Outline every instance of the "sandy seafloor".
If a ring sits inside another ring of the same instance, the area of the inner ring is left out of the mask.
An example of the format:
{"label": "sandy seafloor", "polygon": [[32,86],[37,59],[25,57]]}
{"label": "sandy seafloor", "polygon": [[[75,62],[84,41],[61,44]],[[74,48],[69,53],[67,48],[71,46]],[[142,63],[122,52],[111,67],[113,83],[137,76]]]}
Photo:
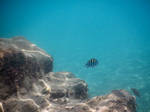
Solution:
{"label": "sandy seafloor", "polygon": [[[35,2],[34,0],[27,1],[25,0],[0,0],[0,37],[4,37],[7,38],[15,36],[24,36],[33,43],[42,48],[54,57],[54,72],[64,71],[68,71],[74,73],[78,77],[84,80],[88,83],[89,93],[90,97],[98,95],[103,95],[108,93],[115,89],[124,89],[130,91],[130,87],[135,88],[139,90],[141,97],[139,98],[137,97],[138,112],[150,112],[150,20],[150,4],[149,0],[100,0],[94,1],[86,0],[88,1],[81,0],[77,1],[69,0],[43,1],[39,0]],[[99,60],[99,65],[94,68],[88,68],[88,69],[84,66],[87,61],[93,57]]]}

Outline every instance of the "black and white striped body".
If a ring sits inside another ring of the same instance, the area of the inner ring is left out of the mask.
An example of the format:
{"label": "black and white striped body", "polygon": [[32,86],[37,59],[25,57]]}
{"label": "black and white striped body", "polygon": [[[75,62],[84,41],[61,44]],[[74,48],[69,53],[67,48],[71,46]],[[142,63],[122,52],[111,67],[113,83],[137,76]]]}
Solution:
{"label": "black and white striped body", "polygon": [[89,60],[88,61],[85,65],[87,67],[94,67],[98,65],[98,60],[94,58],[92,58]]}

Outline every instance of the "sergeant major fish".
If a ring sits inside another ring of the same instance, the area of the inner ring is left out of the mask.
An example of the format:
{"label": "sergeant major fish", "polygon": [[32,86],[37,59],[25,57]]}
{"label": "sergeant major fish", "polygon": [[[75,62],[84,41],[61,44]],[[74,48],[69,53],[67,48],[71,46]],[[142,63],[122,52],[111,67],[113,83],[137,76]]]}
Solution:
{"label": "sergeant major fish", "polygon": [[91,58],[90,61],[89,59],[85,65],[87,68],[90,67],[94,67],[98,65],[98,60],[94,58]]}

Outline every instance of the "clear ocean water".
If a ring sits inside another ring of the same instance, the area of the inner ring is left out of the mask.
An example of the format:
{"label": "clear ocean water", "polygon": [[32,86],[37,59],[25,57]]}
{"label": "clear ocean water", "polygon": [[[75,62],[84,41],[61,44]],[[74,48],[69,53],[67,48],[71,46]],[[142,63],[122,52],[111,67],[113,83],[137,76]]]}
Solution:
{"label": "clear ocean water", "polygon": [[[78,0],[36,0],[38,1],[30,0],[0,0],[0,37],[8,38],[15,36],[23,36],[52,55],[54,59],[54,72],[67,71],[74,73],[76,77],[80,78],[88,83],[89,93],[90,97],[98,95],[103,95],[111,92],[111,90],[118,89],[124,89],[131,92],[130,88],[135,88],[139,90],[141,97],[137,98],[138,112],[150,112],[150,1],[148,0]],[[93,57],[99,60],[99,65],[94,68],[87,68],[84,66],[87,61]]]}

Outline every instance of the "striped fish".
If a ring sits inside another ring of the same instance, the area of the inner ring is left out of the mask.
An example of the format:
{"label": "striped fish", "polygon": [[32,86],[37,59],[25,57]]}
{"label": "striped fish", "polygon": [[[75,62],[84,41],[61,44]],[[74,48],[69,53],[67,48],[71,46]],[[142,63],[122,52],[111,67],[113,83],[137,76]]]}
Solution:
{"label": "striped fish", "polygon": [[98,65],[98,60],[94,58],[91,58],[90,61],[89,59],[85,65],[87,68],[90,67],[94,67]]}

